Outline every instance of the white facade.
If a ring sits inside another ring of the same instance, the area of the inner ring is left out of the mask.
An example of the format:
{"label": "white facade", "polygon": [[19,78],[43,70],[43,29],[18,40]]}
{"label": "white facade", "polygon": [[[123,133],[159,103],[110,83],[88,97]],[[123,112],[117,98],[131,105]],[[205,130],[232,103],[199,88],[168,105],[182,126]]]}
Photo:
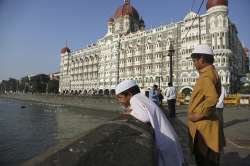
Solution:
{"label": "white facade", "polygon": [[[140,87],[144,89],[150,88],[155,84],[160,84],[160,89],[165,89],[169,81],[169,67],[170,63],[168,53],[170,43],[173,44],[175,52],[173,58],[173,84],[181,91],[192,88],[195,83],[198,74],[193,65],[190,56],[193,49],[199,42],[208,44],[213,48],[215,55],[215,65],[223,83],[232,92],[238,88],[239,76],[244,73],[243,57],[244,51],[242,45],[237,36],[237,30],[235,26],[228,17],[228,7],[222,5],[212,7],[204,15],[198,15],[193,12],[189,12],[182,21],[164,25],[154,28],[145,30],[143,20],[136,16],[130,13],[124,16],[120,16],[118,11],[114,17],[108,21],[108,30],[106,35],[95,43],[86,48],[84,48],[71,52],[69,50],[61,53],[60,76],[60,92],[66,91],[89,92],[90,90],[107,91],[114,89],[120,80],[131,79],[136,80]],[[130,2],[126,1],[124,5]]]}

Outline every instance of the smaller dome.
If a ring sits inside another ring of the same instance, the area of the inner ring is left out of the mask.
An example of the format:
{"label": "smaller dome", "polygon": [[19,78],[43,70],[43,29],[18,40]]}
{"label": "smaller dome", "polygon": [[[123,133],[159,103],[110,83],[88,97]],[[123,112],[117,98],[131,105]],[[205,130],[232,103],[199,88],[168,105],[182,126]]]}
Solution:
{"label": "smaller dome", "polygon": [[61,49],[61,54],[63,54],[67,52],[70,53],[71,52],[69,48],[67,47],[65,47]]}
{"label": "smaller dome", "polygon": [[211,7],[223,5],[226,6],[228,6],[228,0],[208,0],[207,5],[206,6],[207,10],[211,8]]}

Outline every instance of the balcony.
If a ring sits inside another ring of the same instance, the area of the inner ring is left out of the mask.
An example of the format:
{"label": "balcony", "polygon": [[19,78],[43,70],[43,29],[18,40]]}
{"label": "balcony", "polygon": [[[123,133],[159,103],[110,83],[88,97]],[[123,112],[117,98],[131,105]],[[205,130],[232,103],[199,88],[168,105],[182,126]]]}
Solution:
{"label": "balcony", "polygon": [[151,64],[152,62],[152,60],[150,59],[146,59],[145,62],[145,64]]}
{"label": "balcony", "polygon": [[136,56],[141,55],[141,52],[140,51],[136,51],[135,54]]}
{"label": "balcony", "polygon": [[163,48],[161,47],[156,47],[155,51],[158,52],[164,51],[163,50]]}
{"label": "balcony", "polygon": [[145,52],[147,54],[149,54],[153,52],[153,49],[146,49]]}

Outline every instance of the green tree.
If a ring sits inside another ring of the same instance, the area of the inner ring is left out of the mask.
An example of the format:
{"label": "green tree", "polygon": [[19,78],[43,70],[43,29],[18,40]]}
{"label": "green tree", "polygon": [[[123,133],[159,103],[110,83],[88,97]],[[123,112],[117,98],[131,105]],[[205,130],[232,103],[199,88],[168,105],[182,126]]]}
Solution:
{"label": "green tree", "polygon": [[9,87],[9,91],[16,92],[18,89],[18,83],[19,81],[17,79],[13,78],[9,78],[8,83]]}
{"label": "green tree", "polygon": [[30,90],[29,89],[30,81],[28,76],[24,76],[26,77],[22,77],[19,84],[19,90],[26,93]]}

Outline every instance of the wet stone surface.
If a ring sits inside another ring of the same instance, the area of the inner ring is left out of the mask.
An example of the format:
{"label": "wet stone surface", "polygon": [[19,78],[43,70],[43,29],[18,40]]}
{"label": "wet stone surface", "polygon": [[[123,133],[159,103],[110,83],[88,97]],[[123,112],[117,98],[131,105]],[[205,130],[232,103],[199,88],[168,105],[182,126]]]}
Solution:
{"label": "wet stone surface", "polygon": [[78,166],[82,165],[87,166],[101,166],[105,165],[112,166],[152,166],[157,165],[156,160],[156,156],[153,137],[153,131],[149,124],[144,124],[138,121],[131,117],[126,117],[111,121],[97,128],[89,133],[85,136],[76,140],[76,141],[69,145],[63,148],[57,152],[58,149],[54,148],[50,149],[45,153],[32,159],[23,164],[24,166],[35,165],[48,166],[52,165],[65,166]]}

